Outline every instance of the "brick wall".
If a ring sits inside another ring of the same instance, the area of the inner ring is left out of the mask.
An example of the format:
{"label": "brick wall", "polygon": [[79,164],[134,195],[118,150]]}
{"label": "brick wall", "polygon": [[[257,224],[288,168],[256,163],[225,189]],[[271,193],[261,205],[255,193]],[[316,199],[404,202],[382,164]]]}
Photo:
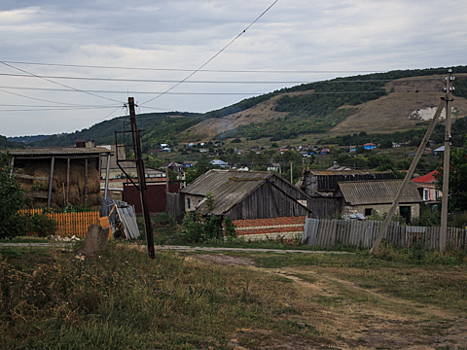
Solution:
{"label": "brick wall", "polygon": [[236,226],[235,230],[238,236],[239,237],[243,237],[247,240],[255,241],[258,240],[274,240],[283,239],[290,240],[299,237],[303,234],[305,221],[306,216],[301,216],[297,217],[279,217],[262,219],[232,220],[232,223]]}

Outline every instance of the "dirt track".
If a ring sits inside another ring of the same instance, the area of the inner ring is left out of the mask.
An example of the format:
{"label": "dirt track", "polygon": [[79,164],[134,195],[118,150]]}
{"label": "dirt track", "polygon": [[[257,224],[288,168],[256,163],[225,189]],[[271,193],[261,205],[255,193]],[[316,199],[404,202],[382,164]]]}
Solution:
{"label": "dirt track", "polygon": [[410,349],[414,350],[429,349],[467,349],[467,316],[464,314],[391,296],[376,290],[371,290],[335,276],[347,272],[342,268],[319,268],[315,266],[292,268],[269,269],[256,267],[250,258],[236,257],[220,254],[216,255],[200,254],[191,256],[200,261],[212,264],[236,265],[270,274],[278,275],[293,281],[297,294],[290,306],[301,311],[301,319],[304,319],[303,327],[314,327],[329,341],[317,342],[313,340],[305,341],[293,336],[275,338],[275,334],[262,330],[241,330],[232,336],[231,346],[235,349],[247,349],[240,346],[242,339],[258,338],[256,349]]}

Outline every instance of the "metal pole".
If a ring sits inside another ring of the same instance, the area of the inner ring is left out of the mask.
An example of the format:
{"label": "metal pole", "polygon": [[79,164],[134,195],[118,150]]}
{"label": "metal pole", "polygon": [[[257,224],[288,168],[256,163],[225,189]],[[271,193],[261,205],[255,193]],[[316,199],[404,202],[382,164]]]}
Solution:
{"label": "metal pole", "polygon": [[454,79],[451,68],[449,70],[446,79],[446,96],[443,98],[446,104],[446,116],[445,131],[444,154],[443,177],[442,198],[441,219],[440,242],[440,252],[444,253],[446,247],[447,235],[448,200],[449,190],[450,155],[451,135],[451,102],[453,101],[452,96],[452,82]]}
{"label": "metal pole", "polygon": [[152,225],[150,217],[146,189],[146,184],[144,166],[142,158],[141,144],[139,131],[137,130],[137,126],[134,101],[133,97],[129,97],[128,102],[130,114],[131,130],[133,141],[134,150],[137,168],[138,181],[145,227],[149,257],[153,259],[155,258],[155,251],[153,234]]}

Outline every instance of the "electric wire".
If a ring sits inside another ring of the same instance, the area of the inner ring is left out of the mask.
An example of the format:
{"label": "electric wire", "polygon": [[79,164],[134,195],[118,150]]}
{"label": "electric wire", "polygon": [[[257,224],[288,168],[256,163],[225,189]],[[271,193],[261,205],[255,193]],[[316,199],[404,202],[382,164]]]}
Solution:
{"label": "electric wire", "polygon": [[159,94],[152,98],[141,104],[142,105],[146,104],[164,95],[168,92],[174,89],[180,85],[184,83],[212,61],[223,52],[230,46],[242,35],[253,25],[269,11],[279,0],[276,0],[264,11],[252,22],[240,33],[225,46],[219,51],[199,67],[199,68],[192,72],[185,78],[168,89],[163,93]]}
{"label": "electric wire", "polygon": [[106,97],[91,93],[75,88],[74,87],[59,83],[49,79],[41,77],[17,67],[14,66],[3,61],[0,61],[1,64],[22,72],[29,75],[46,81],[63,87],[90,95],[96,97],[113,101],[113,102],[122,103],[122,102],[117,100]]}
{"label": "electric wire", "polygon": [[[198,72],[225,73],[245,73],[290,74],[317,74],[321,73],[326,74],[336,74],[359,73],[382,73],[385,71],[359,70],[283,70],[225,70],[203,69],[199,69]],[[167,68],[157,68],[135,67],[114,66],[92,65],[65,64],[59,63],[47,63],[31,62],[19,61],[1,60],[4,62],[15,64],[50,66],[84,68],[112,69],[127,70],[154,71],[165,71],[188,72],[193,72],[193,69]]]}
{"label": "electric wire", "polygon": [[[369,79],[349,80],[346,78],[336,78],[332,80],[322,81],[296,80],[285,81],[251,80],[238,80],[234,81],[230,80],[199,80],[185,81],[186,84],[318,84],[336,84],[359,83],[368,83],[391,82],[395,81],[395,79]],[[46,79],[69,80],[96,81],[120,82],[143,83],[178,83],[180,80],[158,79],[139,79],[117,78],[87,77],[65,76],[41,75],[29,75],[6,73],[0,73],[1,76],[24,78],[39,78],[49,81]],[[415,78],[410,78],[410,82],[419,81],[441,81],[442,77],[429,77]],[[86,92],[86,90],[71,88],[73,90],[81,92]],[[54,82],[54,83],[71,89],[65,85]],[[101,96],[97,97],[106,98]]]}
{"label": "electric wire", "polygon": [[[0,88],[0,91],[5,93],[21,97],[38,101],[44,102],[57,104],[69,106],[78,106],[76,107],[83,106],[90,106],[88,105],[76,104],[72,103],[68,103],[55,101],[38,98],[33,97],[20,94],[5,90]],[[103,107],[100,105],[96,107]]]}

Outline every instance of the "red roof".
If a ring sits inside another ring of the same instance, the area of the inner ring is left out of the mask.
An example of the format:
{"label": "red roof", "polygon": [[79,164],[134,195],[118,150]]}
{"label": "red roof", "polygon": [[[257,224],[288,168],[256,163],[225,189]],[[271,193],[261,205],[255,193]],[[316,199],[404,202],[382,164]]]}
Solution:
{"label": "red roof", "polygon": [[438,171],[436,170],[433,171],[423,176],[418,177],[413,179],[414,182],[421,183],[433,183],[438,181],[435,179],[434,174],[438,174]]}

